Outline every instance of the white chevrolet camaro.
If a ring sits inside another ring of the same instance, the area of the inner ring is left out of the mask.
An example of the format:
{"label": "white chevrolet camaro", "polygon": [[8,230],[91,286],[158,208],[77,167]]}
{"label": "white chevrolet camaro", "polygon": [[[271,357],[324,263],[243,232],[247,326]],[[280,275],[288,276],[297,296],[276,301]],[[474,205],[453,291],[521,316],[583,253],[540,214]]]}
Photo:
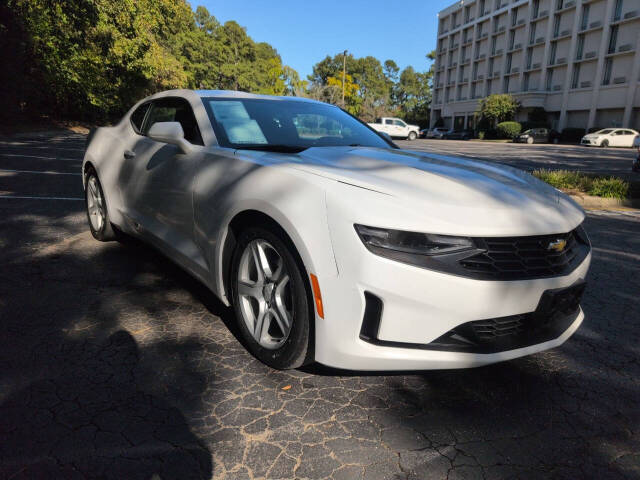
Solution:
{"label": "white chevrolet camaro", "polygon": [[100,241],[127,234],[147,241],[204,283],[224,304],[233,306],[244,343],[254,356],[276,369],[294,368],[313,361],[334,367],[359,370],[441,369],[479,366],[534,353],[560,345],[577,330],[584,316],[579,304],[590,262],[590,244],[582,225],[585,213],[569,197],[520,170],[481,161],[399,149],[386,138],[335,106],[300,98],[263,96],[237,92],[176,90],[159,93],[140,101],[115,126],[98,128],[90,136],[82,168],[91,234]]}

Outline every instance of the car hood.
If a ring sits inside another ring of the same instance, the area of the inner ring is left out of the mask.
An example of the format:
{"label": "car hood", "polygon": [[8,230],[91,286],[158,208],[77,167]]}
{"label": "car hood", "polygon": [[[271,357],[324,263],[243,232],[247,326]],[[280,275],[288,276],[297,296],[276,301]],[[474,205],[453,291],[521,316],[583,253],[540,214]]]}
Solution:
{"label": "car hood", "polygon": [[350,185],[392,196],[403,204],[425,211],[430,211],[439,206],[445,207],[449,206],[467,213],[480,210],[502,216],[502,221],[507,222],[509,218],[522,217],[522,211],[532,216],[531,225],[539,224],[533,229],[539,233],[556,233],[568,231],[584,220],[584,212],[574,201],[551,186],[518,169],[478,160],[429,153],[390,149],[339,147],[311,148],[295,155],[265,153],[261,160],[269,163],[273,162]]}

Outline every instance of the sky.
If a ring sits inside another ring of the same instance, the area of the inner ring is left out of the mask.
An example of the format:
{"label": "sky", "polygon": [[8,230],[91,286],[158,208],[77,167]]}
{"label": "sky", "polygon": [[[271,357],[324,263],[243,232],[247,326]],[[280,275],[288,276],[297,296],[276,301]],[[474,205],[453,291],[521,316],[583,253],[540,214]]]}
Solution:
{"label": "sky", "polygon": [[191,0],[192,8],[203,5],[222,23],[232,19],[247,28],[248,35],[258,42],[267,42],[277,49],[284,63],[294,68],[304,80],[312,71],[312,66],[327,56],[340,53],[346,49],[356,57],[373,56],[383,62],[388,59],[393,59],[401,69],[409,65],[420,71],[427,70],[429,62],[424,56],[435,48],[437,32],[437,12],[456,2],[452,0],[323,0],[319,1],[299,0]]}

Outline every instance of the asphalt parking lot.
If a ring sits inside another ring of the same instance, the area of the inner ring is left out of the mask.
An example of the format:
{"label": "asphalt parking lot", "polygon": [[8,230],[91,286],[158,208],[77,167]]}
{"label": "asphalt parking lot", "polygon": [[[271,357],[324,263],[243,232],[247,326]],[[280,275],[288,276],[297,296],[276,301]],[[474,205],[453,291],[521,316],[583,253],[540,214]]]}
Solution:
{"label": "asphalt parking lot", "polygon": [[587,147],[579,145],[569,145],[506,143],[450,140],[420,139],[413,141],[402,140],[395,142],[402,148],[413,150],[434,152],[446,155],[450,154],[468,156],[507,164],[528,171],[540,168],[578,170],[594,174],[613,175],[628,179],[639,179],[640,175],[631,171],[631,163],[637,152],[630,148],[605,148]]}
{"label": "asphalt parking lot", "polygon": [[[152,250],[134,242],[101,244],[90,237],[83,208],[80,172],[84,136],[57,134],[0,141],[0,478],[94,478],[355,479],[640,478],[640,214],[636,211],[590,212],[585,225],[593,242],[593,261],[583,305],[587,317],[579,332],[560,348],[526,358],[472,370],[378,374],[334,371],[318,366],[290,372],[273,371],[254,360],[236,340],[232,315],[199,284]],[[518,146],[515,165],[556,146]],[[437,142],[438,149],[474,149],[473,142]],[[598,150],[592,154],[608,156],[592,163],[613,170],[619,161]],[[431,148],[429,141],[411,142],[411,148]],[[555,158],[564,163],[580,160]]]}

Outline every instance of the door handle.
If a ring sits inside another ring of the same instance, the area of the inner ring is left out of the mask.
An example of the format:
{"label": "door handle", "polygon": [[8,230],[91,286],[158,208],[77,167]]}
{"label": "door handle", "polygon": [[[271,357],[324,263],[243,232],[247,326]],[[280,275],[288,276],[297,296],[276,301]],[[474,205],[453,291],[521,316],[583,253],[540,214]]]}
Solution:
{"label": "door handle", "polygon": [[135,157],[136,155],[136,153],[134,152],[129,150],[125,150],[124,153],[124,158],[127,159],[131,159]]}

